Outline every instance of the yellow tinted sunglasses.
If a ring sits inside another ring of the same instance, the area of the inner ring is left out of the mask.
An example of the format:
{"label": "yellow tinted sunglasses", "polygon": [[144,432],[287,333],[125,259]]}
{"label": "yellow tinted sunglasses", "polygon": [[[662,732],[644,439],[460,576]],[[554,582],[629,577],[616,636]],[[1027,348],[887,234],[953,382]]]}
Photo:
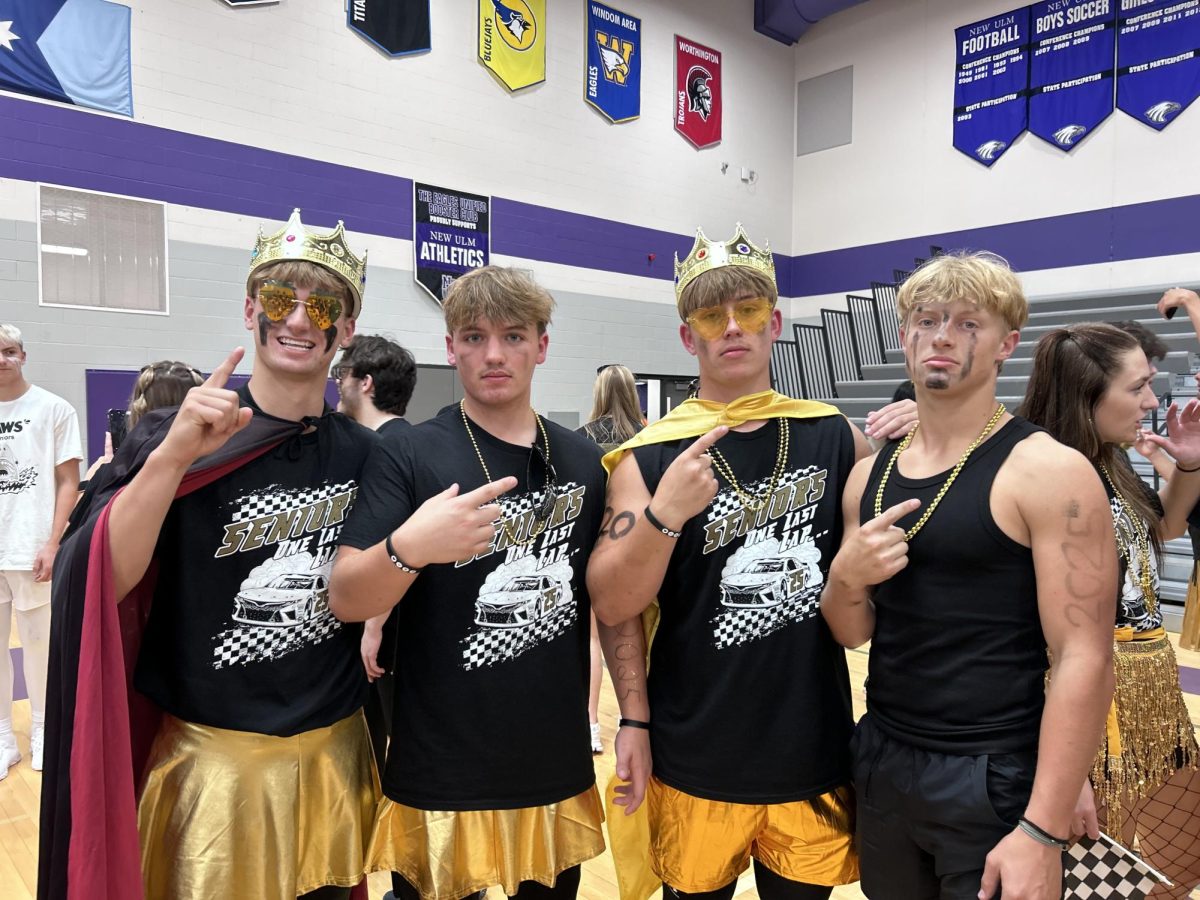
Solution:
{"label": "yellow tinted sunglasses", "polygon": [[[770,321],[774,306],[769,299],[760,297],[738,301],[734,306],[732,314],[740,329],[744,332],[754,334],[761,332]],[[685,319],[703,340],[716,340],[726,331],[730,314],[723,304],[699,309]]]}
{"label": "yellow tinted sunglasses", "polygon": [[341,300],[331,295],[311,292],[305,301],[298,300],[295,286],[291,283],[272,280],[266,280],[259,289],[258,297],[267,318],[273,322],[282,321],[290,315],[298,303],[302,303],[305,307],[309,319],[315,327],[323,331],[333,326],[342,314]]}

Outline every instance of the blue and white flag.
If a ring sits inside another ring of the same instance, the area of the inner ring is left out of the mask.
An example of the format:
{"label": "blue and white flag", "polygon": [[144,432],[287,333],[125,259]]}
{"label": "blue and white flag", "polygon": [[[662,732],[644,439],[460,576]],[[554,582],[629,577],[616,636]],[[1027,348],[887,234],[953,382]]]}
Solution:
{"label": "blue and white flag", "polygon": [[587,0],[586,59],[585,101],[593,106],[614,123],[629,121],[640,117],[641,43],[641,20],[593,0]]}
{"label": "blue and white flag", "polygon": [[1029,6],[956,29],[956,81],[954,95],[953,145],[962,152],[989,168],[1027,128]]}
{"label": "blue and white flag", "polygon": [[1115,67],[1116,0],[1043,0],[1031,6],[1034,37],[1030,66],[1029,129],[1034,134],[1068,153],[1112,113]]}
{"label": "blue and white flag", "polygon": [[1121,0],[1117,44],[1117,107],[1131,116],[1157,130],[1165,129],[1200,93],[1200,5],[1190,0]]}
{"label": "blue and white flag", "polygon": [[132,86],[130,60],[130,8],[103,0],[7,0],[0,3],[0,89],[132,116]]}

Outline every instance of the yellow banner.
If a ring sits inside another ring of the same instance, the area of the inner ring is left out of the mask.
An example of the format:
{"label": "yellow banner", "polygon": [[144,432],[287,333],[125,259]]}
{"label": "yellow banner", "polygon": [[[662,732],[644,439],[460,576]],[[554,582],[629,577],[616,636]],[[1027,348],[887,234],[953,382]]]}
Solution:
{"label": "yellow banner", "polygon": [[478,56],[508,90],[515,91],[545,81],[545,32],[546,0],[479,0],[479,29]]}

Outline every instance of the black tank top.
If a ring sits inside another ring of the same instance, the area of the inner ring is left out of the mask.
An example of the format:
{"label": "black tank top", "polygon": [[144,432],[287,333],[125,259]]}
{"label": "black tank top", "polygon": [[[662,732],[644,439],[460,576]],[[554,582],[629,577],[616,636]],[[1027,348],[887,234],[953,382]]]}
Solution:
{"label": "black tank top", "polygon": [[[849,781],[848,745],[853,724],[846,658],[819,613],[820,590],[842,534],[840,496],[854,461],[853,435],[845,418],[777,419],[750,433],[729,432],[715,444],[743,488],[757,493],[769,484],[777,456],[780,427],[790,428],[788,460],[763,511],[749,515],[724,477],[718,477],[720,490],[706,509],[685,524],[673,551],[659,594],[661,619],[653,645],[649,677],[654,773],[662,782],[696,797],[737,803],[777,803],[808,799]],[[653,493],[667,467],[692,439],[640,447],[633,451],[647,487]]]}
{"label": "black tank top", "polygon": [[[873,591],[876,623],[870,651],[866,706],[874,721],[894,738],[925,749],[967,755],[1025,750],[1036,746],[1044,700],[1043,676],[1047,666],[1046,648],[1039,617],[1032,551],[1008,537],[995,522],[990,512],[990,493],[994,478],[1016,443],[1041,429],[1016,416],[973,453],[931,517],[909,544],[909,565]],[[893,467],[884,491],[883,510],[916,496],[923,504],[899,522],[905,530],[914,524],[948,477],[949,471],[924,479],[906,479]],[[891,442],[878,454],[862,499],[859,521],[874,519],[874,503],[881,475],[897,444]]]}

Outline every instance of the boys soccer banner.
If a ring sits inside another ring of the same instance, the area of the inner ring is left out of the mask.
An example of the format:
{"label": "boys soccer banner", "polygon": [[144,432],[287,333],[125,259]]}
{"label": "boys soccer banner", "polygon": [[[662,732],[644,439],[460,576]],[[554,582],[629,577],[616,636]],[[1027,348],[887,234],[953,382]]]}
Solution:
{"label": "boys soccer banner", "polygon": [[676,77],[675,118],[675,130],[698,148],[708,147],[721,141],[722,96],[721,91],[721,54],[717,51],[675,35]]}
{"label": "boys soccer banner", "polygon": [[590,0],[587,5],[585,101],[593,106],[614,123],[629,121],[640,116],[641,24],[640,19]]}
{"label": "boys soccer banner", "polygon": [[1029,131],[1066,152],[1072,150],[1113,111],[1113,80],[1115,73],[1116,0],[1043,0],[1030,8],[1034,37],[1030,66]]}
{"label": "boys soccer banner", "polygon": [[954,104],[953,145],[959,150],[989,168],[1024,131],[1027,125],[1029,6],[955,29],[957,59]]}
{"label": "boys soccer banner", "polygon": [[509,91],[515,91],[545,81],[545,30],[546,0],[479,0],[478,56],[481,61],[501,82]]}
{"label": "boys soccer banner", "polygon": [[1182,112],[1200,93],[1200,3],[1191,0],[1121,0],[1117,45],[1117,107],[1156,130],[1162,130]]}
{"label": "boys soccer banner", "polygon": [[414,278],[440,305],[448,288],[455,278],[471,270],[488,265],[490,253],[489,229],[490,201],[489,197],[414,182]]}
{"label": "boys soccer banner", "polygon": [[401,56],[429,51],[431,46],[429,0],[349,0],[347,8],[347,26],[391,56]]}

